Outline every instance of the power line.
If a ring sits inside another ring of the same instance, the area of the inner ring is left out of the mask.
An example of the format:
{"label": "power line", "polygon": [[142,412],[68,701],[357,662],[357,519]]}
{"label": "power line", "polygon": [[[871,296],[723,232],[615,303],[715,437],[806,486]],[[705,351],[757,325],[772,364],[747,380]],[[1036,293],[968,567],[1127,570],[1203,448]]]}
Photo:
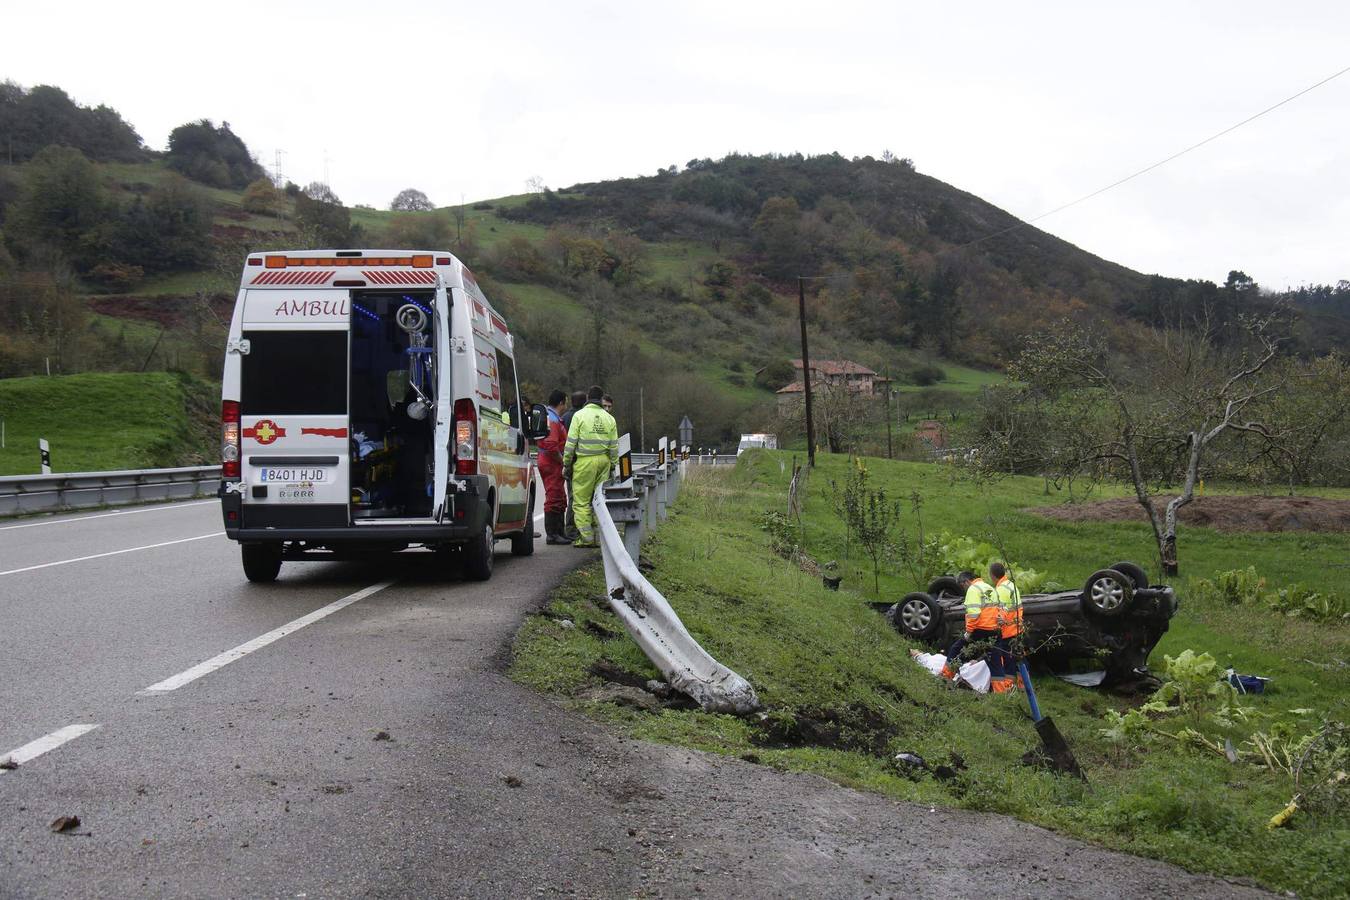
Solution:
{"label": "power line", "polygon": [[1310,86],[1182,150],[1097,190],[1034,217],[961,245],[960,248],[970,247],[1038,221],[1093,198],[1158,168],[1216,140],[1335,79],[1350,71],[1348,66]]}

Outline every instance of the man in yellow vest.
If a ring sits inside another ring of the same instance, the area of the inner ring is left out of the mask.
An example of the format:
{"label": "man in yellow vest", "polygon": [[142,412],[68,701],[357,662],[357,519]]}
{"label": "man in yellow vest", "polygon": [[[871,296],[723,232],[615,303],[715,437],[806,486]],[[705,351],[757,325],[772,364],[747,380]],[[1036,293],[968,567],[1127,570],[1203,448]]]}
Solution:
{"label": "man in yellow vest", "polygon": [[[1001,635],[998,619],[998,602],[994,589],[981,578],[968,571],[963,571],[957,575],[958,586],[965,591],[965,634],[951,645],[947,653],[948,661],[941,674],[948,678],[955,678],[961,664],[960,656],[969,644],[976,642],[987,642],[993,645]],[[995,672],[995,653],[989,653],[986,660],[990,668],[991,680],[1002,671]]]}
{"label": "man in yellow vest", "polygon": [[591,504],[595,492],[609,477],[618,459],[618,437],[615,419],[600,405],[605,391],[599,386],[592,386],[587,393],[587,404],[572,417],[563,458],[564,475],[571,487],[575,521],[579,534],[573,546],[584,548],[596,548],[595,519]]}
{"label": "man in yellow vest", "polygon": [[991,656],[999,656],[998,664],[1001,674],[994,676],[991,663],[991,692],[1000,693],[1017,690],[1015,657],[1012,651],[1013,640],[1019,636],[1022,628],[1022,612],[1020,592],[1010,576],[1004,563],[995,561],[989,567],[990,579],[995,585],[994,589],[999,606],[998,616],[1000,635]]}

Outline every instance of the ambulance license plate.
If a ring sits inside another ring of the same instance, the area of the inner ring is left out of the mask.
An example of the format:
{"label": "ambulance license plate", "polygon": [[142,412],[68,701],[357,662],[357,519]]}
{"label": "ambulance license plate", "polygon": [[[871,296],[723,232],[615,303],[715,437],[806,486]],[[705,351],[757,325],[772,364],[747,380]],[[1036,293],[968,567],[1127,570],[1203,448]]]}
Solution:
{"label": "ambulance license plate", "polygon": [[315,484],[327,482],[329,478],[330,470],[323,468],[263,468],[260,473],[263,483],[282,483],[299,485],[307,482]]}

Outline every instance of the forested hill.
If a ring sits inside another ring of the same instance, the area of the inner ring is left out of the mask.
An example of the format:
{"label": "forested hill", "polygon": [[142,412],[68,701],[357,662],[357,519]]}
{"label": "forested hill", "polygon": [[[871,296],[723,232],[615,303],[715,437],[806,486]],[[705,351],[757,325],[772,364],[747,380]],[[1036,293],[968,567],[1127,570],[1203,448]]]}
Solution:
{"label": "forested hill", "polygon": [[[0,84],[0,377],[53,372],[174,369],[217,378],[223,331],[245,253],[267,247],[451,248],[473,267],[521,340],[521,371],[530,395],[600,381],[614,390],[621,419],[659,434],[690,413],[707,443],[724,442],[740,431],[779,426],[774,391],[797,378],[790,361],[799,355],[796,278],[805,275],[813,357],[860,362],[914,390],[924,385],[927,408],[947,408],[996,374],[1019,337],[1066,316],[1087,318],[1127,339],[1130,331],[1207,309],[1219,322],[1270,298],[1239,270],[1223,285],[1133,273],[1023,223],[976,197],[923,174],[905,158],[738,154],[669,166],[651,176],[598,182],[439,209],[415,184],[391,199],[388,210],[346,206],[328,184],[273,184],[229,124],[196,119],[173,130],[166,151],[152,151],[114,109],[84,107],[55,87],[24,88]],[[1311,287],[1301,298],[1316,328],[1304,328],[1305,347],[1327,349],[1344,333],[1350,284]]]}

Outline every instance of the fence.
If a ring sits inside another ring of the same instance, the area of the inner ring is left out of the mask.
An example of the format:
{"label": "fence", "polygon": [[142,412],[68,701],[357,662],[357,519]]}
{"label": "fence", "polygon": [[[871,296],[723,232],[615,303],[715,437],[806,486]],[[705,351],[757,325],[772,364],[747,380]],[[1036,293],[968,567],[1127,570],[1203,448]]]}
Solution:
{"label": "fence", "polygon": [[[658,464],[654,461],[635,471],[630,479],[605,484],[593,501],[604,562],[608,603],[638,645],[663,674],[671,686],[694,699],[704,710],[744,714],[759,708],[758,698],[747,680],[718,662],[692,637],[662,594],[641,574],[636,562],[644,535],[665,520],[689,466],[697,463],[695,457]],[[716,457],[707,464],[718,464]]]}
{"label": "fence", "polygon": [[34,512],[46,512],[159,501],[188,499],[215,495],[220,481],[220,466],[197,466],[176,468],[0,477],[0,516]]}

